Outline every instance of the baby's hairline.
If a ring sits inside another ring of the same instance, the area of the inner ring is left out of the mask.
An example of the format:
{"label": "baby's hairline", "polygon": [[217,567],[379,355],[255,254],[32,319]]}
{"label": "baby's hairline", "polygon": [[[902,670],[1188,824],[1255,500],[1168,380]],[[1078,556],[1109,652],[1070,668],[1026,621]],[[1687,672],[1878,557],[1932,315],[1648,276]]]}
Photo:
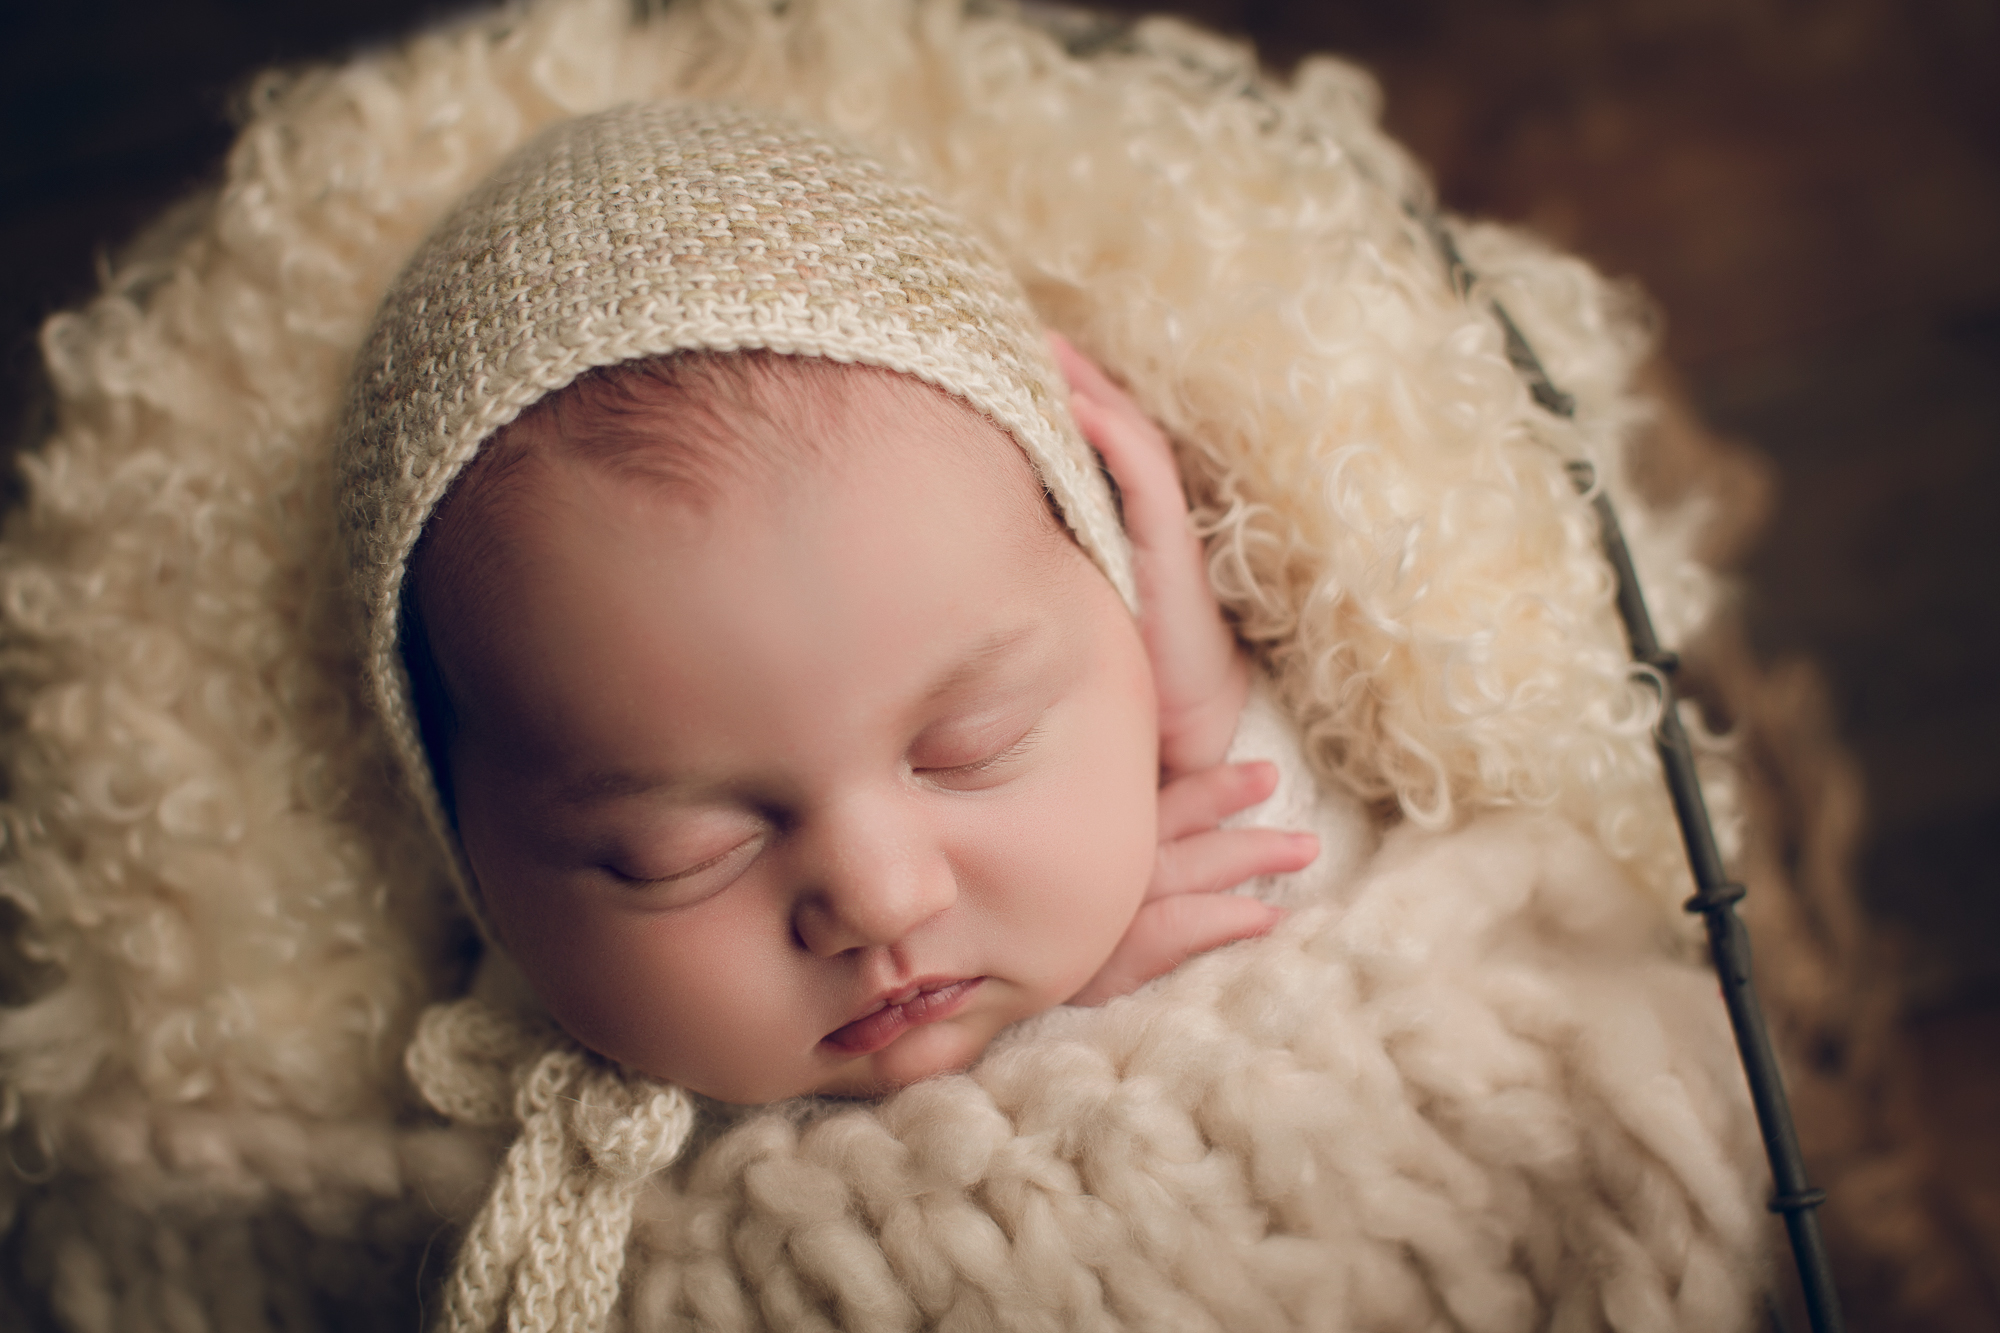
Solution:
{"label": "baby's hairline", "polygon": [[862,384],[917,390],[930,403],[946,405],[969,438],[976,422],[1014,465],[1025,468],[1041,498],[1036,511],[1074,541],[1069,524],[1018,440],[979,407],[917,376],[868,363],[752,348],[726,351],[690,350],[599,366],[535,401],[487,440],[456,481],[424,529],[426,537],[455,506],[478,503],[485,489],[502,484],[525,463],[580,459],[607,465],[619,475],[661,483],[668,497],[698,513],[707,513],[730,496],[730,486],[797,480],[817,465],[838,464],[820,432],[805,428],[813,411],[844,407]]}

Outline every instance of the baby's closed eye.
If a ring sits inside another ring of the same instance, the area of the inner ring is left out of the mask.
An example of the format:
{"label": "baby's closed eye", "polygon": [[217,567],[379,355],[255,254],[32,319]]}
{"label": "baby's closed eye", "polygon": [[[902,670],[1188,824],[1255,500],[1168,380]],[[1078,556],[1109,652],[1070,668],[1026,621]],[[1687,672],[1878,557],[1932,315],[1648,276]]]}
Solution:
{"label": "baby's closed eye", "polygon": [[915,762],[918,756],[913,755],[912,770],[929,782],[955,790],[975,790],[995,784],[1012,775],[1020,763],[1034,751],[1044,734],[1038,719],[1010,739],[976,741],[970,744],[944,745],[922,756],[923,762]]}
{"label": "baby's closed eye", "polygon": [[676,819],[674,827],[649,839],[635,839],[630,845],[610,850],[597,864],[617,885],[643,897],[646,906],[673,907],[696,903],[728,886],[747,869],[770,841],[773,833],[767,822],[732,812],[704,813],[683,821]]}

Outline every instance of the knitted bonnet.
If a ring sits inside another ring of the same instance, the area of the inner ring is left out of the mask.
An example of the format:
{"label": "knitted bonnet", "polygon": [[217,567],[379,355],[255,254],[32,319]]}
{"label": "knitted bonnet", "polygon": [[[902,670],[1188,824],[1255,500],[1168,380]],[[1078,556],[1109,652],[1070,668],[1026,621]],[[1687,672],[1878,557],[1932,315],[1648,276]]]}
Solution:
{"label": "knitted bonnet", "polygon": [[429,518],[484,442],[535,402],[594,368],[677,351],[767,351],[865,364],[909,374],[959,398],[1013,435],[1080,542],[1132,605],[1128,549],[1103,476],[1069,416],[1061,380],[1021,288],[981,242],[917,188],[850,147],[772,113],[707,103],[630,105],[561,123],[519,149],[433,231],[386,298],[356,366],[336,477],[373,698],[425,817],[452,853],[462,898],[483,925],[482,909],[451,832],[419,735],[401,649],[402,593],[408,561]]}

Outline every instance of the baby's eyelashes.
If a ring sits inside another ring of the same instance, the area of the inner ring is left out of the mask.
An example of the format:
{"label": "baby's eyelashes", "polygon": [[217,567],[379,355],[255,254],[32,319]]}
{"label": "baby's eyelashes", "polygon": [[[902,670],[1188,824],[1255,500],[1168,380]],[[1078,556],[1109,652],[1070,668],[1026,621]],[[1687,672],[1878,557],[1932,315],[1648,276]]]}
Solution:
{"label": "baby's eyelashes", "polygon": [[912,772],[933,784],[956,790],[975,790],[994,785],[1012,775],[1018,764],[1034,750],[1042,738],[1042,728],[1037,722],[1012,741],[977,758],[953,764],[912,765]]}
{"label": "baby's eyelashes", "polygon": [[772,840],[772,831],[761,827],[720,850],[703,856],[701,852],[612,858],[599,867],[624,892],[639,896],[649,907],[677,907],[691,905],[717,893],[738,879]]}

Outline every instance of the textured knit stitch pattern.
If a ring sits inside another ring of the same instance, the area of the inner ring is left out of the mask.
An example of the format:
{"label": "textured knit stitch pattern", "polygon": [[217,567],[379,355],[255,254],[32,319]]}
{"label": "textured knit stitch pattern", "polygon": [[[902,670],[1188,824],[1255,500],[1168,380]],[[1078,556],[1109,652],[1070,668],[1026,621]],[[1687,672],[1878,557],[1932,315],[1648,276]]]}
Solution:
{"label": "textured knit stitch pattern", "polygon": [[[869,364],[914,375],[972,404],[1018,440],[1083,544],[1131,604],[1130,554],[1091,452],[1073,426],[1040,330],[1016,281],[964,226],[864,155],[768,112],[701,103],[630,106],[556,125],[519,151],[442,223],[389,294],[359,363],[336,474],[376,698],[409,778],[441,839],[451,839],[419,741],[398,641],[404,567],[430,515],[483,442],[528,406],[593,368],[676,351],[754,349]],[[475,916],[480,910],[468,876],[460,875]]]}
{"label": "textured knit stitch pattern", "polygon": [[488,1198],[466,1237],[445,1288],[438,1328],[456,1333],[474,1333],[504,1323],[509,1329],[602,1329],[617,1298],[634,1204],[646,1179],[676,1159],[694,1126],[694,1106],[680,1089],[630,1076],[565,1039],[512,1023],[478,1001],[469,999],[427,1010],[408,1058],[413,1076],[434,1106],[486,1125],[503,1124],[491,1108],[510,1092],[517,1131]]}
{"label": "textured knit stitch pattern", "polygon": [[[1107,367],[1174,439],[1222,600],[1273,676],[1317,780],[1356,791],[1393,831],[1367,876],[1264,941],[1209,956],[1117,1006],[1048,1014],[972,1070],[866,1106],[773,1108],[729,1125],[698,1124],[677,1167],[642,1188],[613,1325],[778,1328],[1711,1330],[1748,1325],[1763,1179],[1710,979],[1663,947],[1688,879],[1590,515],[1563,475],[1564,455],[1588,456],[1619,504],[1663,639],[1676,646],[1703,623],[1713,582],[1690,555],[1700,515],[1651,509],[1626,481],[1647,329],[1626,293],[1512,229],[1455,222],[1463,250],[1580,407],[1573,423],[1538,413],[1481,306],[1459,299],[1403,204],[1427,195],[1422,171],[1382,132],[1374,82],[1330,57],[1273,77],[1242,47],[1175,21],[1053,31],[1004,7],[929,0],[721,0],[524,0],[336,63],[260,81],[221,180],[111,259],[103,291],[43,329],[56,425],[21,462],[25,497],[0,543],[6,842],[0,879],[29,981],[0,1015],[0,1224],[33,1312],[81,1333],[410,1328],[436,1307],[442,1223],[470,1224],[516,1131],[516,1080],[549,1039],[497,1019],[451,1052],[475,1078],[425,1112],[402,1059],[424,1011],[464,989],[463,920],[433,835],[399,789],[393,749],[356,684],[369,675],[344,589],[331,458],[357,356],[398,273],[464,197],[545,128],[623,105],[696,100],[762,108],[837,132],[969,224],[1025,289],[1037,315]],[[1727,830],[1732,789],[1708,786]]]}

